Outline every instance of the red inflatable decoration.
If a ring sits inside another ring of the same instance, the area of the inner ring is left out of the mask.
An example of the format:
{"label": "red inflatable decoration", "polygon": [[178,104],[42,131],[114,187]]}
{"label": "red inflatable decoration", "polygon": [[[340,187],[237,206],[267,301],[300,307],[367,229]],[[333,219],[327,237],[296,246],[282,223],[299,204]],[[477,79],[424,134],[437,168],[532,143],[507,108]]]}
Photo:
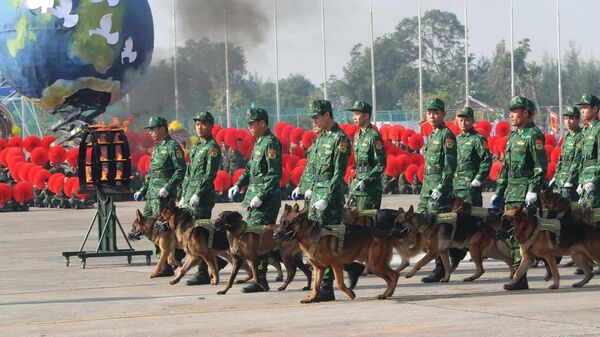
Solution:
{"label": "red inflatable decoration", "polygon": [[12,192],[14,200],[21,204],[23,204],[27,203],[33,199],[34,192],[32,183],[26,182],[19,182],[13,187],[13,191]]}

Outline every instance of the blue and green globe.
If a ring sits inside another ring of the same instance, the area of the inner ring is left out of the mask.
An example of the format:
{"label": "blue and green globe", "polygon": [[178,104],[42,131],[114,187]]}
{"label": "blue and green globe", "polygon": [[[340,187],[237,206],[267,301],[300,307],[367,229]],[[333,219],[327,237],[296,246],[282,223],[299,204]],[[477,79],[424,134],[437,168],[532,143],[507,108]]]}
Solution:
{"label": "blue and green globe", "polygon": [[152,14],[147,0],[0,0],[0,71],[20,94],[34,100],[42,109],[53,110],[65,105],[80,107],[97,106],[99,102],[108,105],[118,101],[138,82],[150,63],[153,51],[154,35]]}

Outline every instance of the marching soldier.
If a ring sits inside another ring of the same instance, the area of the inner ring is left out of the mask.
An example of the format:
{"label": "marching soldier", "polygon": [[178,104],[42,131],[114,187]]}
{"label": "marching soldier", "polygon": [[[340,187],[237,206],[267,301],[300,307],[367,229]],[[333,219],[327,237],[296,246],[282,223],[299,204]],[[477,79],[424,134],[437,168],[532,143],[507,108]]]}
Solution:
{"label": "marching soldier", "polygon": [[561,155],[557,165],[554,177],[550,182],[550,189],[554,185],[558,186],[561,196],[568,198],[575,203],[579,200],[579,196],[576,191],[576,186],[579,180],[580,162],[582,155],[582,148],[583,134],[579,126],[580,116],[579,108],[575,107],[568,107],[567,111],[563,113],[564,119],[564,123],[568,131],[561,147]]}
{"label": "marching soldier", "polygon": [[[331,104],[328,100],[315,100],[310,106],[309,115],[321,131],[313,145],[315,149],[314,156],[314,174],[313,193],[310,199],[308,218],[322,225],[337,225],[341,223],[344,204],[344,198],[343,189],[345,172],[349,157],[350,145],[349,139],[334,120]],[[331,268],[327,268],[324,274],[320,293],[316,301],[330,301],[335,300],[333,289],[333,273]]]}
{"label": "marching soldier", "polygon": [[491,168],[492,158],[487,144],[487,140],[473,128],[474,120],[474,111],[469,107],[465,107],[458,115],[458,125],[461,132],[457,137],[458,154],[457,167],[454,177],[454,194],[470,204],[479,207],[483,206],[481,185],[482,186],[489,174]]}
{"label": "marching soldier", "polygon": [[[254,226],[261,226],[276,223],[277,217],[281,203],[281,194],[280,183],[282,172],[282,154],[281,145],[268,126],[268,113],[262,108],[252,108],[247,111],[246,120],[250,132],[256,140],[251,159],[247,164],[245,169],[238,181],[228,192],[229,198],[233,200],[243,186],[248,186],[242,205],[248,209],[247,223],[249,227]],[[268,261],[268,255],[260,257],[258,268],[258,280],[265,289],[269,289],[266,277]],[[241,291],[247,293],[265,291],[259,285],[252,283]]]}
{"label": "marching soldier", "polygon": [[582,207],[596,208],[600,208],[600,193],[596,190],[600,185],[600,156],[598,152],[600,151],[600,123],[598,120],[598,114],[600,106],[600,99],[593,95],[585,94],[578,105],[585,125],[583,129],[582,154],[579,179],[579,185],[576,192],[581,196],[579,202]]}
{"label": "marching soldier", "polygon": [[[457,161],[457,151],[455,135],[446,127],[444,120],[446,114],[445,109],[445,103],[441,100],[436,98],[429,101],[425,107],[427,122],[432,125],[433,130],[425,148],[425,172],[417,212],[441,213],[450,211],[453,198],[453,179],[456,169]],[[441,260],[438,256],[435,261],[435,268],[430,275],[422,278],[421,281],[425,283],[439,282],[445,274],[445,270]],[[465,252],[462,250],[450,249],[450,255],[454,264],[464,258]]]}
{"label": "marching soldier", "polygon": [[[215,202],[216,195],[213,182],[215,178],[221,162],[221,151],[219,146],[212,136],[212,131],[214,124],[214,116],[209,112],[200,112],[194,117],[196,133],[198,137],[198,141],[191,151],[189,164],[184,179],[182,187],[182,196],[178,206],[189,210],[196,219],[210,219]],[[195,275],[186,282],[187,285],[210,284],[210,278],[206,261],[202,260],[199,263],[198,270]],[[226,264],[222,259],[217,258],[219,267],[223,268]]]}
{"label": "marching soldier", "polygon": [[[317,146],[316,139],[311,146],[306,150],[306,165],[304,169],[298,186],[292,191],[291,196],[294,201],[298,200],[300,195],[304,195],[305,200],[305,204],[307,207],[310,203],[310,200],[313,193],[312,188],[314,181],[314,175],[316,159],[315,155]],[[320,130],[313,120],[313,131],[318,134],[320,133]]]}
{"label": "marching soldier", "polygon": [[[545,139],[541,131],[533,122],[535,109],[535,104],[527,98],[520,96],[514,96],[507,107],[511,125],[517,128],[509,136],[503,166],[498,178],[496,192],[491,200],[492,208],[500,208],[503,201],[506,209],[529,207],[531,211],[535,211],[540,205],[539,196],[546,174],[547,166],[547,155],[545,149]],[[510,240],[513,262],[514,267],[518,267],[521,261],[520,247],[517,241],[511,235]],[[524,275],[518,282],[504,284],[504,290],[515,290],[528,289],[527,275]]]}
{"label": "marching soldier", "polygon": [[[141,201],[145,196],[146,202],[142,213],[145,216],[158,216],[162,209],[166,207],[172,198],[176,197],[178,189],[184,178],[186,167],[183,151],[178,143],[169,136],[167,120],[161,117],[153,116],[149,120],[149,125],[144,129],[149,129],[152,138],[155,143],[148,174],[147,174],[142,188],[134,194],[134,200]],[[165,263],[157,277],[170,276],[175,275],[171,266]]]}
{"label": "marching soldier", "polygon": [[348,206],[357,206],[359,210],[370,209],[379,209],[381,204],[382,192],[381,178],[386,166],[386,155],[383,146],[383,141],[380,135],[372,126],[370,122],[372,107],[367,103],[363,101],[357,101],[349,111],[353,111],[353,118],[355,125],[359,126],[360,130],[356,134],[354,140],[353,148],[356,164],[356,176],[350,187],[349,199]]}

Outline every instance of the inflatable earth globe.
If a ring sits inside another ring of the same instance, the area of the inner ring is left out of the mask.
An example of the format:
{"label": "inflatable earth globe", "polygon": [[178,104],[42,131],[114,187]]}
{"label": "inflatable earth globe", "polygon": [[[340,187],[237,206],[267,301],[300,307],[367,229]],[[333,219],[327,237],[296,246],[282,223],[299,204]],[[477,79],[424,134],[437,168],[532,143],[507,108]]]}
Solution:
{"label": "inflatable earth globe", "polygon": [[152,57],[154,38],[152,14],[147,0],[0,0],[0,72],[20,94],[37,102],[42,109],[55,110],[65,106],[87,109],[102,109],[123,97],[135,84],[148,67]]}

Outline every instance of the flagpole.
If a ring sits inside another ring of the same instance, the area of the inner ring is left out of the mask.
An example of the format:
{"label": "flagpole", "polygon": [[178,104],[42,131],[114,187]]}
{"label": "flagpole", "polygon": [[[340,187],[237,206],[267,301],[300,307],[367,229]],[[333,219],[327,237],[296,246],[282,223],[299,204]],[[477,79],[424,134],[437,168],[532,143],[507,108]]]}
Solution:
{"label": "flagpole", "polygon": [[278,32],[277,9],[277,0],[274,0],[274,22],[275,44],[275,83],[276,105],[276,121],[279,122],[281,117],[280,114],[280,103],[279,80],[279,68],[278,45]]}
{"label": "flagpole", "polygon": [[370,0],[370,5],[369,9],[370,13],[370,28],[371,62],[371,70],[372,92],[372,105],[373,121],[377,123],[377,114],[376,91],[375,72],[374,49],[374,36],[373,29],[374,31],[373,22],[373,15],[372,0]]}
{"label": "flagpole", "polygon": [[322,25],[322,40],[323,62],[324,78],[323,91],[324,99],[326,100],[328,99],[327,90],[327,72],[326,51],[326,44],[325,23],[325,0],[322,0],[322,13],[321,17]]}
{"label": "flagpole", "polygon": [[176,18],[176,7],[175,0],[172,0],[172,11],[173,21],[172,19],[173,27],[173,70],[174,88],[175,110],[175,119],[179,121],[180,115],[178,86],[177,63],[177,51]]}
{"label": "flagpole", "polygon": [[224,11],[225,21],[225,71],[226,93],[226,111],[227,127],[232,127],[231,121],[230,100],[229,72],[228,43],[228,33],[227,10]]}
{"label": "flagpole", "polygon": [[514,51],[513,40],[514,42],[513,31],[514,27],[513,26],[513,0],[510,0],[510,44],[511,66],[511,97],[515,97],[515,83],[514,56]]}
{"label": "flagpole", "polygon": [[418,61],[419,86],[419,117],[420,117],[419,121],[422,121],[424,119],[423,114],[423,90],[422,67],[422,47],[421,24],[421,0],[418,0],[418,52],[419,56]]}
{"label": "flagpole", "polygon": [[464,0],[464,12],[465,24],[464,28],[465,42],[464,46],[465,52],[465,103],[465,107],[469,107],[469,65],[468,56],[469,58],[468,51],[468,0]]}
{"label": "flagpole", "polygon": [[559,135],[562,134],[563,122],[563,111],[562,92],[561,69],[561,54],[560,31],[560,0],[556,0],[556,18],[557,40],[557,61],[558,83],[558,87],[559,109]]}

